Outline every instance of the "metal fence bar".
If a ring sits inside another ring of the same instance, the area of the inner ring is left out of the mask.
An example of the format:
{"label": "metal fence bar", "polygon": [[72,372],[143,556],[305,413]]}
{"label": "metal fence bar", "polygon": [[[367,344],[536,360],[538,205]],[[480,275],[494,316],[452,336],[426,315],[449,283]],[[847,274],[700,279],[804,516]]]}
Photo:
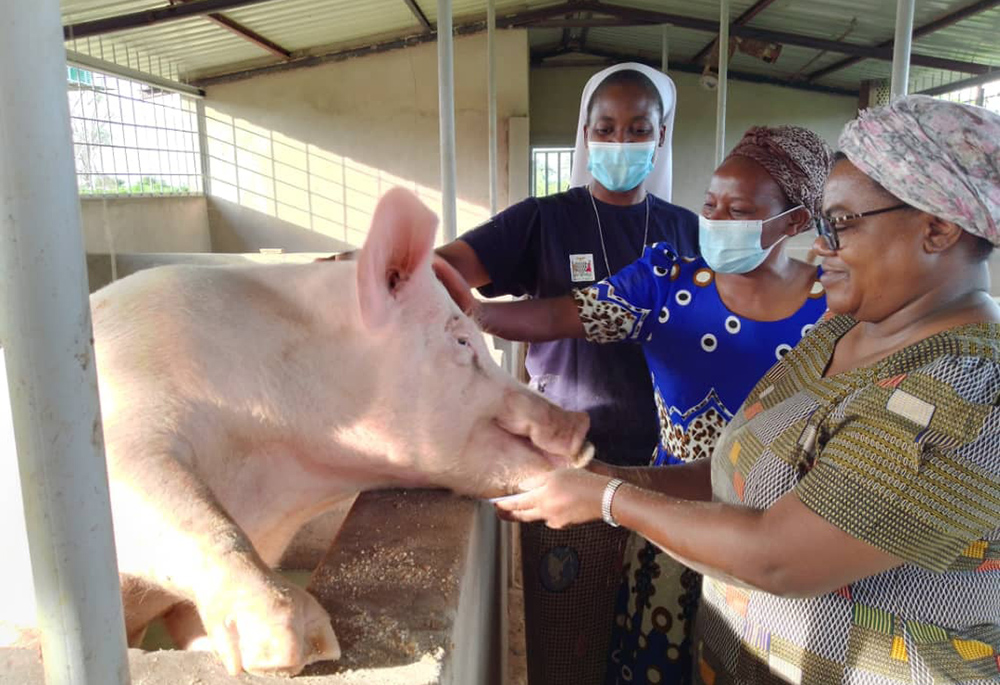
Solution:
{"label": "metal fence bar", "polygon": [[439,124],[440,140],[442,206],[442,220],[445,242],[453,241],[457,236],[456,154],[453,48],[454,41],[451,0],[438,0],[437,32],[438,54]]}
{"label": "metal fence bar", "polygon": [[891,100],[907,95],[909,88],[909,73],[915,6],[915,0],[897,0],[896,24],[893,54],[891,86]]}
{"label": "metal fence bar", "polygon": [[720,0],[720,22],[718,43],[719,47],[717,99],[716,143],[715,152],[715,166],[722,164],[725,153],[725,141],[728,85],[729,45],[730,0]]}
{"label": "metal fence bar", "polygon": [[487,0],[487,63],[488,107],[488,146],[490,215],[494,216],[498,211],[499,207],[498,188],[498,133],[497,110],[496,57],[495,36],[496,30],[495,0]]}
{"label": "metal fence bar", "polygon": [[127,685],[129,680],[123,612],[114,546],[79,208],[76,194],[66,86],[66,66],[59,0],[41,0],[31,3],[9,3],[0,19],[0,59],[6,65],[29,64],[31,69],[7,68],[0,71],[0,246],[2,333],[39,624],[45,677],[47,685]]}

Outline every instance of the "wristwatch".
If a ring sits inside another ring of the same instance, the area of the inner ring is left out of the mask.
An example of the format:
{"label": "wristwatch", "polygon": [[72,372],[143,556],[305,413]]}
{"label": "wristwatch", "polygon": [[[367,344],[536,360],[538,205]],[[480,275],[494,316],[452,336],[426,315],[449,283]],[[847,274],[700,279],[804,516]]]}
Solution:
{"label": "wristwatch", "polygon": [[612,512],[612,506],[614,497],[619,487],[623,485],[624,481],[617,478],[612,478],[607,484],[603,492],[601,510],[603,521],[609,525],[615,527],[619,527],[618,523],[614,518]]}

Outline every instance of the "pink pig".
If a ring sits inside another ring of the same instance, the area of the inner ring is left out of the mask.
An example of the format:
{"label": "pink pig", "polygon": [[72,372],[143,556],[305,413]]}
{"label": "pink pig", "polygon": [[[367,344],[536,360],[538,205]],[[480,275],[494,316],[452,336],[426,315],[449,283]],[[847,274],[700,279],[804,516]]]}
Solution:
{"label": "pink pig", "polygon": [[136,647],[152,619],[163,616],[178,647],[214,649],[230,672],[298,673],[309,662],[339,658],[340,650],[327,614],[313,597],[271,571],[295,533],[309,520],[360,490],[399,486],[435,486],[478,497],[509,493],[520,479],[554,467],[586,462],[587,415],[562,411],[509,378],[492,360],[475,325],[455,306],[431,268],[436,217],[409,192],[393,189],[378,205],[367,241],[356,262],[231,267],[167,266],[137,273],[93,294],[91,301],[117,551],[129,641]]}

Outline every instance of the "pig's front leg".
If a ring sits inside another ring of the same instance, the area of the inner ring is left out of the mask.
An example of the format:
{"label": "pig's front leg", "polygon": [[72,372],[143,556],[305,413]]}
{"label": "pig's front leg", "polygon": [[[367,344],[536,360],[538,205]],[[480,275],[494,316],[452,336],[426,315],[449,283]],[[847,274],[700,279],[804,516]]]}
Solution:
{"label": "pig's front leg", "polygon": [[230,673],[249,672],[295,674],[310,662],[338,658],[341,653],[327,614],[312,596],[273,573],[258,555],[248,538],[217,502],[211,491],[189,467],[174,458],[169,451],[136,455],[128,462],[112,458],[108,449],[120,573],[138,576],[193,604],[211,644]]}

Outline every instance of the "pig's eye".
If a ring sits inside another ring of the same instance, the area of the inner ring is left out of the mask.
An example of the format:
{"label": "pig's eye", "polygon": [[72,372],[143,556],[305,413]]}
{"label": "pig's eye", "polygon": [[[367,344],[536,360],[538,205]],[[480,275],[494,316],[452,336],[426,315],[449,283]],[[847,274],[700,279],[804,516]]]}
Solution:
{"label": "pig's eye", "polygon": [[465,346],[469,346],[470,343],[468,338],[466,337],[459,337],[456,339],[459,345]]}

